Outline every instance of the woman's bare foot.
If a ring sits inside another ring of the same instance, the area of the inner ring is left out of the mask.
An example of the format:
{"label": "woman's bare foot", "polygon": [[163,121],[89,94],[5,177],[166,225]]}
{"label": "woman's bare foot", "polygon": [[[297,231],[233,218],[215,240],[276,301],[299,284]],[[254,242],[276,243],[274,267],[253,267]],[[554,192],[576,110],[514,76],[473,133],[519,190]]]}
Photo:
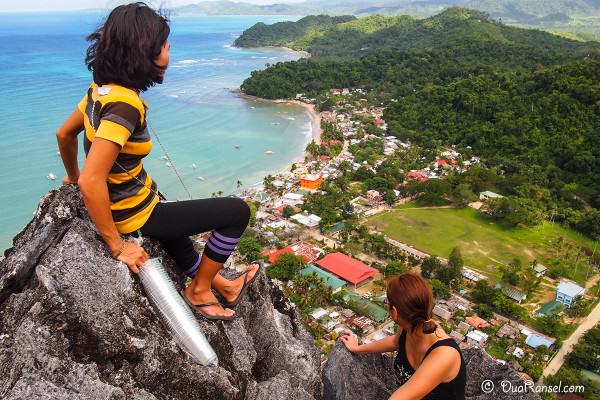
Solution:
{"label": "woman's bare foot", "polygon": [[226,302],[231,303],[237,299],[243,286],[244,280],[245,278],[248,284],[254,279],[254,277],[259,269],[259,264],[251,264],[247,270],[247,278],[243,275],[233,280],[226,280],[226,283],[221,287],[215,288],[223,298]]}
{"label": "woman's bare foot", "polygon": [[223,308],[218,302],[211,290],[205,292],[193,293],[191,285],[184,288],[184,293],[187,298],[192,304],[196,305],[208,303],[212,302],[216,302],[217,304],[206,306],[200,308],[202,312],[208,315],[213,316],[220,316],[229,317],[235,315],[235,311],[227,308]]}

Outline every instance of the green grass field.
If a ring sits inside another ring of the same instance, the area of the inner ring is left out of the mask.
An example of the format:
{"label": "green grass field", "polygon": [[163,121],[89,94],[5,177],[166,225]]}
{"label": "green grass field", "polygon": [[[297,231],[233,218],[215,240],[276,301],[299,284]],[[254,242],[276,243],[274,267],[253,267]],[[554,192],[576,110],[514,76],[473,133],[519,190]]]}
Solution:
{"label": "green grass field", "polygon": [[373,227],[392,238],[408,244],[427,253],[447,258],[455,245],[460,247],[466,266],[470,266],[495,279],[499,279],[498,267],[511,261],[515,257],[520,259],[524,264],[542,256],[545,242],[553,238],[560,236],[588,247],[593,247],[592,241],[557,224],[544,223],[532,229],[522,228],[505,229],[480,216],[478,212],[470,208],[459,209],[449,208],[413,208],[405,206],[394,210],[376,215],[367,220],[366,224]]}

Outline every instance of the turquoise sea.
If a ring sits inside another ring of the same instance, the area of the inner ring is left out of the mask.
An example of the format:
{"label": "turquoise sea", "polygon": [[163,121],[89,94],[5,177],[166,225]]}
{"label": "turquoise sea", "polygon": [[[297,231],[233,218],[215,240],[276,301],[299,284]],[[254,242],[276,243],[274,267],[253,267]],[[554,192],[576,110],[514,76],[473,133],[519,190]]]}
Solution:
{"label": "turquoise sea", "polygon": [[[225,194],[237,192],[237,180],[246,188],[258,182],[267,174],[279,172],[300,156],[312,133],[309,115],[300,106],[257,103],[244,99],[232,93],[253,70],[265,68],[265,64],[297,59],[297,54],[281,49],[241,49],[231,47],[232,42],[245,29],[260,21],[270,23],[282,20],[295,20],[300,17],[221,16],[217,17],[171,17],[171,62],[163,85],[151,89],[142,96],[149,104],[148,122],[159,137],[194,197],[209,197],[211,193],[221,191]],[[85,37],[104,19],[105,13],[59,13],[0,14],[0,183],[0,249],[9,248],[12,238],[31,218],[40,197],[59,184],[65,172],[57,150],[55,131],[84,94],[92,77],[84,65]],[[162,158],[163,154],[155,139],[154,151],[145,159],[145,167],[169,199],[183,199],[187,197],[173,171]],[[80,144],[79,165],[83,165],[83,152]],[[55,182],[46,178],[51,173],[57,176]],[[264,154],[271,149],[272,155]]]}

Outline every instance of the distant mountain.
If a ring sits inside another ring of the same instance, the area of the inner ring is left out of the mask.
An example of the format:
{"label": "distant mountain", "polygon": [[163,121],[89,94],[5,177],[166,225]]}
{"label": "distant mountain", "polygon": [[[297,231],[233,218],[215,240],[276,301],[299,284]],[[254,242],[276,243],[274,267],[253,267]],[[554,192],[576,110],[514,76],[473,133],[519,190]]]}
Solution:
{"label": "distant mountain", "polygon": [[[248,29],[235,41],[235,45],[252,47],[268,45],[283,45],[299,50],[309,51],[315,58],[355,58],[380,50],[402,51],[412,49],[435,49],[456,48],[460,51],[465,48],[496,48],[498,53],[506,52],[506,59],[523,58],[527,60],[538,60],[543,64],[563,62],[563,56],[584,55],[591,49],[597,52],[598,46],[579,43],[537,30],[528,30],[508,26],[489,18],[487,14],[479,11],[456,7],[452,7],[437,15],[424,19],[418,19],[408,16],[390,16],[374,15],[358,19],[349,16],[338,19],[324,16],[311,16],[303,18],[296,22],[289,22],[267,25],[260,23]],[[501,58],[497,62],[503,62]]]}
{"label": "distant mountain", "polygon": [[434,15],[446,8],[454,6],[460,6],[487,12],[492,18],[501,19],[505,22],[519,24],[531,24],[547,25],[564,24],[575,18],[600,19],[600,0],[594,0],[381,0],[377,1],[339,0],[332,0],[325,2],[318,0],[308,0],[302,3],[286,4],[278,4],[273,0],[275,4],[267,5],[259,5],[241,2],[223,1],[207,1],[174,9],[178,14],[229,15],[251,14],[272,15],[316,15],[320,14],[333,15],[355,15],[360,16],[376,14],[405,14],[423,17]]}

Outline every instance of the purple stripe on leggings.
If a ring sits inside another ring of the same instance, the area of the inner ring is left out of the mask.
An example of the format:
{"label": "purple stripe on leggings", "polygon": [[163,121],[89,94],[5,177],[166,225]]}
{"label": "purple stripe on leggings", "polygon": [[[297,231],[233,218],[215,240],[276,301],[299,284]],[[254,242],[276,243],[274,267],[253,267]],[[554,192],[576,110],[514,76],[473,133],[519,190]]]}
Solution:
{"label": "purple stripe on leggings", "polygon": [[223,235],[216,231],[213,231],[212,234],[222,241],[229,243],[238,243],[240,239],[239,237],[233,238],[228,237]]}
{"label": "purple stripe on leggings", "polygon": [[228,256],[233,252],[231,251],[226,251],[219,249],[215,246],[209,241],[210,242],[207,242],[206,246],[215,252],[222,255]]}
{"label": "purple stripe on leggings", "polygon": [[192,266],[192,267],[185,271],[185,274],[188,276],[192,276],[196,273],[198,268],[201,261],[201,257],[199,254],[197,262]]}
{"label": "purple stripe on leggings", "polygon": [[236,244],[231,244],[223,243],[213,236],[211,236],[211,238],[209,240],[211,243],[221,248],[225,249],[229,249],[233,250],[238,245]]}

